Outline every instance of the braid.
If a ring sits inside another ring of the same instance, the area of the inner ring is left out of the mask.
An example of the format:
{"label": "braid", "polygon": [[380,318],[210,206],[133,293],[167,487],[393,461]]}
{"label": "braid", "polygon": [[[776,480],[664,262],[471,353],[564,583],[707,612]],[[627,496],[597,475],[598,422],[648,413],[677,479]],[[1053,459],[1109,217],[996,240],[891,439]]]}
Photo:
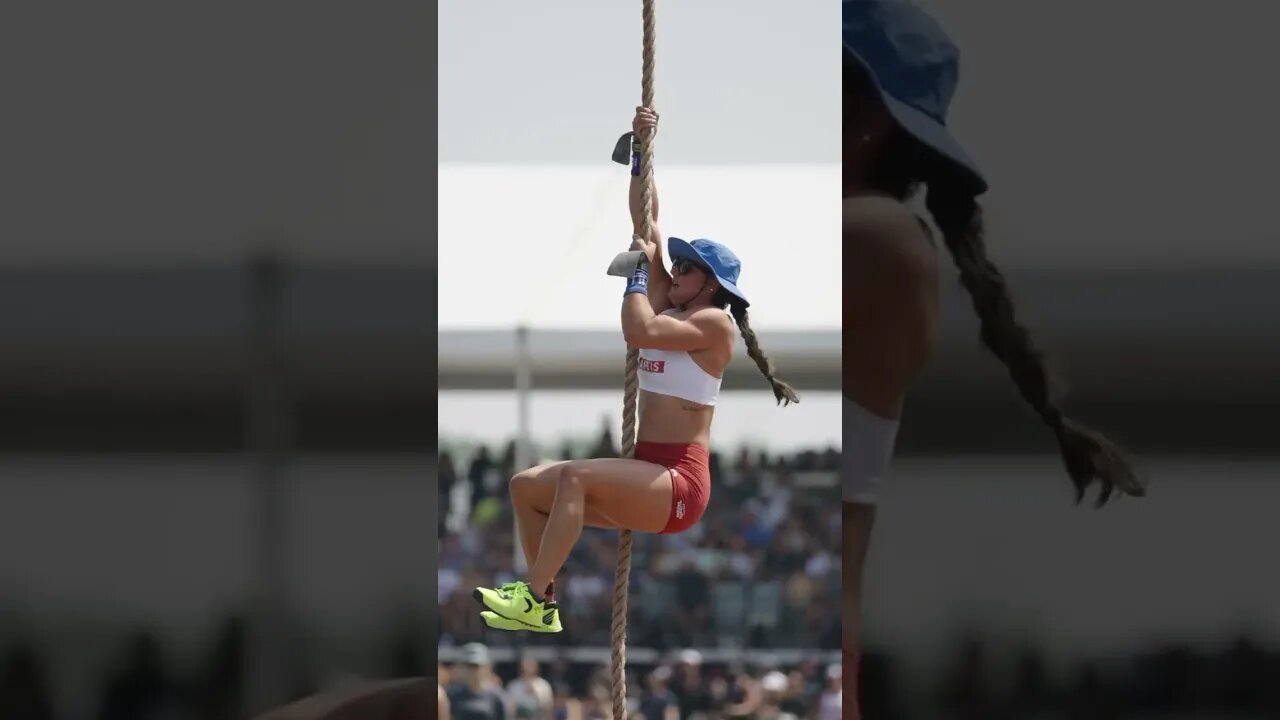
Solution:
{"label": "braid", "polygon": [[779,404],[786,405],[799,402],[798,396],[791,385],[775,377],[775,369],[772,362],[764,353],[760,347],[756,334],[749,324],[747,310],[740,302],[728,301],[730,312],[736,323],[741,333],[747,348],[748,354],[772,386],[773,393]]}
{"label": "braid", "polygon": [[1145,491],[1129,462],[1115,445],[1100,434],[1065,417],[1052,392],[1050,375],[1042,352],[1035,347],[1026,328],[1018,322],[1003,275],[986,255],[982,210],[975,197],[970,193],[938,183],[929,186],[926,203],[959,270],[961,283],[971,296],[974,308],[981,322],[981,337],[984,344],[1007,368],[1021,395],[1045,424],[1055,433],[1066,468],[1076,488],[1077,503],[1083,499],[1086,489],[1096,477],[1101,486],[1096,506],[1105,504],[1115,489],[1132,496],[1143,496]]}

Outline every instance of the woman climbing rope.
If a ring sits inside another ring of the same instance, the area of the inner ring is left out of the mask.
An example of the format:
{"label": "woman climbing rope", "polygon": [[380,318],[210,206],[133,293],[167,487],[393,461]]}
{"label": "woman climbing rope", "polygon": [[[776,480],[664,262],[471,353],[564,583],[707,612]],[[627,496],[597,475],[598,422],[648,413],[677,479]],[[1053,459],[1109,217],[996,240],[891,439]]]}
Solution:
{"label": "woman climbing rope", "polygon": [[846,676],[857,716],[856,663],[859,646],[862,572],[879,493],[891,461],[904,396],[932,352],[937,315],[938,271],[934,239],[928,225],[907,206],[921,184],[927,187],[926,204],[979,315],[983,343],[1005,365],[1022,396],[1055,437],[1079,500],[1095,480],[1100,487],[1099,506],[1116,490],[1135,497],[1145,493],[1128,461],[1111,442],[1066,417],[1050,392],[1049,376],[1041,355],[1017,318],[1002,275],[986,256],[979,197],[988,185],[972,160],[949,134],[944,122],[958,76],[958,50],[930,17],[905,0],[845,0],[843,4],[843,281],[843,386],[845,395],[843,456],[845,597],[843,619]]}
{"label": "woman climbing rope", "polygon": [[[544,464],[519,473],[511,479],[510,493],[529,570],[524,580],[494,588],[476,588],[473,595],[485,608],[481,617],[495,629],[559,632],[562,628],[553,582],[585,526],[667,534],[685,531],[702,517],[711,495],[708,463],[711,425],[724,371],[735,351],[734,324],[742,334],[748,353],[768,381],[779,404],[799,402],[793,387],[778,379],[747,320],[748,301],[737,285],[741,262],[727,247],[715,241],[668,239],[672,273],[663,264],[656,192],[652,194],[650,218],[645,218],[638,144],[634,149],[629,204],[635,233],[631,249],[644,253],[626,285],[621,310],[622,333],[627,344],[639,350],[639,418],[634,458],[605,458]],[[635,137],[649,137],[656,131],[658,115],[641,106],[632,121]]]}

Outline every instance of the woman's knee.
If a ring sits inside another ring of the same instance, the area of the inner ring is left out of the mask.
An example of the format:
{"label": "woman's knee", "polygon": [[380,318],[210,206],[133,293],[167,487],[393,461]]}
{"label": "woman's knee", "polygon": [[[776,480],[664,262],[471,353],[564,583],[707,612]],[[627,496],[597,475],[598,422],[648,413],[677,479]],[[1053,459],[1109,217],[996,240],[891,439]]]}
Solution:
{"label": "woman's knee", "polygon": [[538,481],[538,468],[535,467],[524,470],[512,476],[509,482],[509,493],[512,499],[515,500],[528,497],[535,488]]}
{"label": "woman's knee", "polygon": [[556,480],[557,491],[564,490],[585,493],[586,483],[590,472],[584,463],[570,462],[563,467]]}
{"label": "woman's knee", "polygon": [[513,475],[509,482],[509,493],[513,502],[532,507],[546,513],[555,493],[558,479],[563,473],[563,469],[572,463],[561,462],[549,463],[530,468]]}

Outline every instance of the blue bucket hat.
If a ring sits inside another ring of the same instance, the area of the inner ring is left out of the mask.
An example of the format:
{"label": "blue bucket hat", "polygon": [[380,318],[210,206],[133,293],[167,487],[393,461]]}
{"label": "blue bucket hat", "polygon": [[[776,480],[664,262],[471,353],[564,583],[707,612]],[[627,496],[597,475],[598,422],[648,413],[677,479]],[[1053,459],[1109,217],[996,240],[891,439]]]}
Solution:
{"label": "blue bucket hat", "polygon": [[978,195],[989,187],[978,167],[946,128],[946,115],[959,80],[959,50],[933,18],[907,0],[843,0],[842,19],[842,44],[845,61],[853,60],[865,69],[889,112],[902,129],[945,159],[970,183]]}
{"label": "blue bucket hat", "polygon": [[734,253],[721,243],[705,239],[696,239],[690,242],[671,236],[668,240],[668,252],[671,259],[683,258],[691,260],[710,270],[722,287],[741,301],[744,307],[750,304],[736,284],[741,272],[741,262]]}

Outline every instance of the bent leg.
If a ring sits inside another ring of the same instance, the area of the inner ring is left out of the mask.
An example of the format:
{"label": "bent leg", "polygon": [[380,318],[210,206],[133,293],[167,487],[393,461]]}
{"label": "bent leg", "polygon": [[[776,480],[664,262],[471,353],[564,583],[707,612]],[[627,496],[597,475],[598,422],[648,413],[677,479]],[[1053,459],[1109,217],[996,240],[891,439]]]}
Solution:
{"label": "bent leg", "polygon": [[[520,472],[511,478],[509,489],[527,567],[532,568],[537,560],[538,552],[555,497],[558,478],[561,472],[571,461],[559,461],[536,466]],[[584,521],[587,526],[614,530],[618,525],[591,507],[587,507]]]}
{"label": "bent leg", "polygon": [[533,588],[544,588],[560,570],[580,536],[589,510],[594,518],[605,518],[615,527],[656,534],[665,528],[669,517],[674,484],[669,471],[663,466],[638,460],[609,458],[569,462],[560,468],[556,481],[554,498],[535,560],[530,566],[529,585]]}
{"label": "bent leg", "polygon": [[842,528],[843,542],[843,577],[847,585],[844,592],[843,623],[844,636],[842,642],[846,658],[850,660],[845,669],[843,680],[845,697],[852,702],[854,720],[860,717],[858,709],[858,661],[860,650],[861,611],[863,574],[875,512],[875,506],[845,502],[843,506]]}

